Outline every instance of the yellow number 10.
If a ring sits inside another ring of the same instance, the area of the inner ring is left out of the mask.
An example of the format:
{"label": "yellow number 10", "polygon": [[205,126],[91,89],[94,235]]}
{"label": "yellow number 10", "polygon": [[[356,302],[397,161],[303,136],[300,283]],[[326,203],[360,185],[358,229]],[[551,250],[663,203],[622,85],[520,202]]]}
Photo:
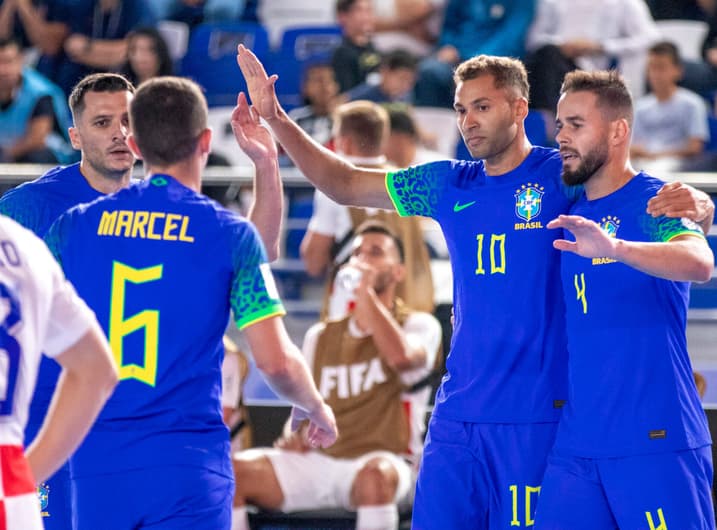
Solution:
{"label": "yellow number 10", "polygon": [[[533,518],[535,503],[530,502],[533,494],[539,494],[541,487],[539,486],[534,487],[525,485],[525,515],[524,526],[528,527],[533,526],[535,522]],[[521,522],[519,518],[518,501],[519,489],[517,484],[509,486],[512,497],[512,515],[511,526],[521,527]]]}
{"label": "yellow number 10", "polygon": [[[490,274],[506,273],[505,264],[505,244],[506,234],[491,234],[490,247]],[[486,275],[483,263],[483,258],[484,234],[477,234],[477,265],[475,275]]]}
{"label": "yellow number 10", "polygon": [[[152,386],[156,385],[159,333],[159,310],[144,310],[126,319],[124,318],[126,281],[136,284],[159,280],[162,276],[163,266],[159,265],[142,269],[136,269],[115,261],[113,265],[109,323],[109,340],[119,371],[119,380],[134,379]],[[144,367],[136,364],[123,364],[123,341],[124,337],[144,327]]]}

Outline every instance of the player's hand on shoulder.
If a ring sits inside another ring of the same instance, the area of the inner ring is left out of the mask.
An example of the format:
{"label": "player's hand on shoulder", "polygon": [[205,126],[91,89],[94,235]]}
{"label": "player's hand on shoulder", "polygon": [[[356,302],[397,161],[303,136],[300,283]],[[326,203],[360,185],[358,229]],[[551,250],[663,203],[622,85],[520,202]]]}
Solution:
{"label": "player's hand on shoulder", "polygon": [[709,195],[702,191],[681,182],[671,182],[662,186],[655,196],[648,201],[647,210],[654,218],[663,215],[669,217],[678,218],[685,217],[699,223],[704,220],[713,216],[715,206]]}

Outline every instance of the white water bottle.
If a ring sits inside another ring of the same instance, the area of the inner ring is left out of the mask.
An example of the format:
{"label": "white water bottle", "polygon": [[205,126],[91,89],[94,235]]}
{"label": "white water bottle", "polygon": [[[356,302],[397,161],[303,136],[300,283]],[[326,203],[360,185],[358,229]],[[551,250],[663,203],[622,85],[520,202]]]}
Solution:
{"label": "white water bottle", "polygon": [[335,278],[328,306],[328,318],[332,320],[344,319],[354,307],[356,298],[355,291],[361,281],[362,275],[362,271],[354,266],[346,265],[339,270]]}

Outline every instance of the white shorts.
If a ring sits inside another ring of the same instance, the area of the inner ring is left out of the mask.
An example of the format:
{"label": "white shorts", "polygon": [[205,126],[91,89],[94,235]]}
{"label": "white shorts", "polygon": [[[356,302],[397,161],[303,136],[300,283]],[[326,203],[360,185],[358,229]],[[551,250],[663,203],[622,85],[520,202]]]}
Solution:
{"label": "white shorts", "polygon": [[399,479],[394,501],[397,505],[412,499],[415,475],[411,465],[398,455],[385,451],[375,451],[354,459],[337,459],[316,451],[302,453],[277,449],[262,448],[248,450],[269,457],[284,497],[282,510],[287,512],[312,509],[333,508],[356,509],[351,503],[350,496],[353,483],[357,474],[366,462],[377,457],[382,457],[391,462],[397,472]]}

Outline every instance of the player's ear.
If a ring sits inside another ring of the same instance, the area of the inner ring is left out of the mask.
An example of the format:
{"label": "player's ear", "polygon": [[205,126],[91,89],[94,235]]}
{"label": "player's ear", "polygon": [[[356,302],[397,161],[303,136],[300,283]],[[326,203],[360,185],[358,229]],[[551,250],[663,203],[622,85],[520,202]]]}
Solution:
{"label": "player's ear", "polygon": [[138,159],[142,159],[141,153],[132,133],[129,133],[126,141],[127,145],[134,156],[134,157]]}
{"label": "player's ear", "polygon": [[625,118],[621,118],[611,123],[612,133],[612,139],[615,144],[621,144],[630,141],[630,127],[628,122]]}
{"label": "player's ear", "polygon": [[200,153],[203,155],[208,154],[211,150],[212,129],[206,127],[200,135],[198,145],[200,149]]}
{"label": "player's ear", "polygon": [[68,130],[69,136],[71,143],[72,147],[77,150],[81,150],[81,142],[78,131],[75,127],[69,127]]}

